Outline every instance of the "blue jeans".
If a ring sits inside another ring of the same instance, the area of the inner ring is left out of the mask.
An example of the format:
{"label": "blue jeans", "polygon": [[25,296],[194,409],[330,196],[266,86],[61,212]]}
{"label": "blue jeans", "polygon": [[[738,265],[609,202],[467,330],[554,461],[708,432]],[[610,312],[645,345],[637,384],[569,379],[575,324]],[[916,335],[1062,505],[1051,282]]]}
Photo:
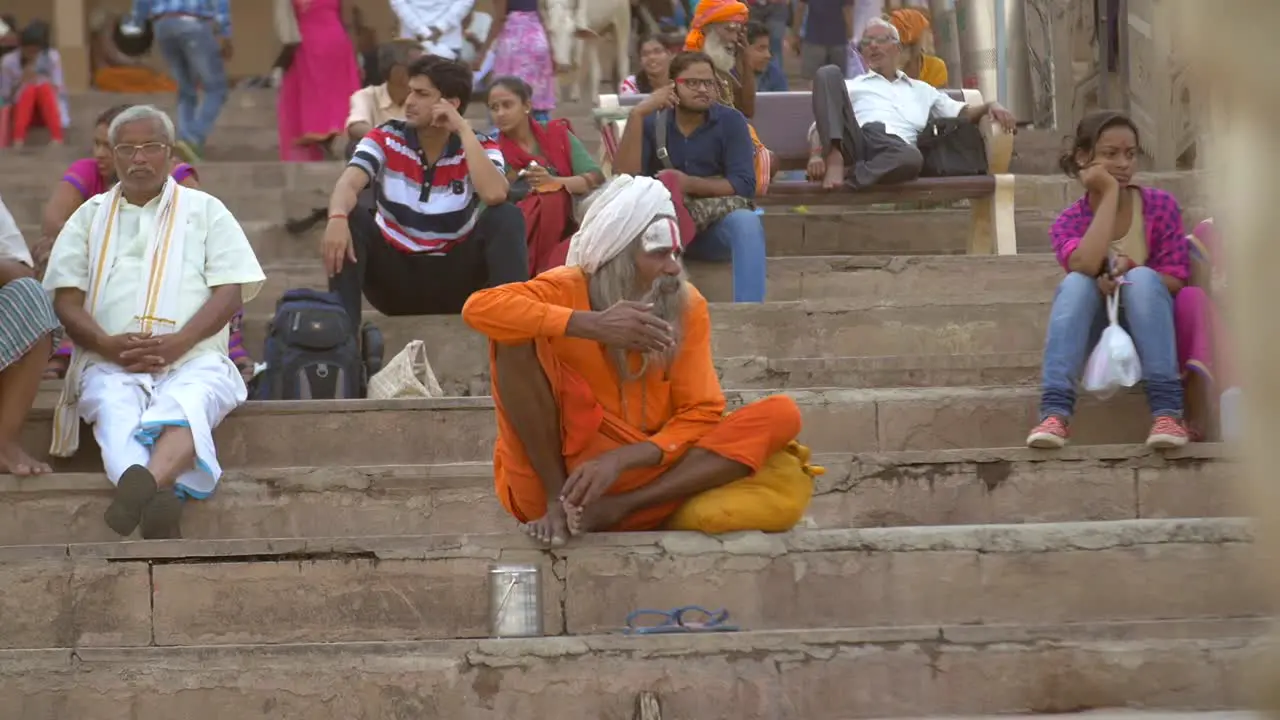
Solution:
{"label": "blue jeans", "polygon": [[[1139,357],[1146,396],[1153,416],[1181,418],[1183,413],[1183,392],[1178,368],[1173,313],[1173,298],[1157,272],[1147,267],[1136,267],[1125,275],[1126,284],[1120,286],[1120,322],[1132,338]],[[1088,356],[1107,323],[1105,300],[1097,286],[1096,279],[1073,271],[1057,287],[1048,326],[1042,373],[1041,420],[1051,415],[1069,419],[1074,407],[1076,385]]]}
{"label": "blue jeans", "polygon": [[685,256],[690,259],[714,262],[732,261],[733,291],[734,302],[764,302],[766,287],[766,263],[765,234],[761,219],[752,210],[736,210],[698,234],[685,252]]}
{"label": "blue jeans", "polygon": [[[199,148],[203,147],[219,116],[228,94],[228,84],[219,43],[209,23],[192,18],[182,17],[167,17],[155,22],[154,29],[156,41],[178,86],[178,114],[177,123],[179,139]],[[204,91],[203,103],[199,97],[199,89]]]}

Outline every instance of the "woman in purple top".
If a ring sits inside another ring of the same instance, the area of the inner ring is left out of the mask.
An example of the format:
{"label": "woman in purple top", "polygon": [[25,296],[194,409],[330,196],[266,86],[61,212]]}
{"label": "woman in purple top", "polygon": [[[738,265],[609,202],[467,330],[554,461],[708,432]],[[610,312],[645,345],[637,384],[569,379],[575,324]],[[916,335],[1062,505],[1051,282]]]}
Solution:
{"label": "woman in purple top", "polygon": [[[41,236],[34,253],[41,275],[53,243],[66,221],[88,199],[109,190],[116,182],[113,152],[108,140],[108,130],[111,122],[130,105],[119,105],[106,110],[95,121],[93,156],[73,162],[67,169],[44,209],[42,220]],[[244,372],[252,368],[252,361],[244,349],[239,330],[240,314],[233,321],[230,356]],[[51,359],[45,376],[49,378],[62,377],[65,373],[71,354],[71,341],[65,338]],[[173,178],[186,187],[199,188],[198,175],[193,167],[185,163],[177,163],[172,172]]]}
{"label": "woman in purple top", "polygon": [[1164,190],[1131,185],[1139,149],[1138,131],[1129,117],[1110,111],[1098,111],[1080,121],[1073,147],[1060,161],[1065,173],[1080,180],[1087,194],[1064,211],[1053,224],[1050,237],[1058,260],[1068,273],[1058,287],[1051,310],[1043,362],[1040,422],[1028,436],[1027,445],[1038,448],[1061,448],[1067,443],[1076,385],[1085,362],[1107,321],[1105,298],[1119,291],[1121,322],[1131,336],[1139,356],[1147,399],[1154,420],[1146,445],[1155,448],[1180,447],[1189,441],[1183,421],[1184,397],[1180,376],[1174,326],[1174,296],[1184,288],[1190,273],[1189,247],[1178,202]]}

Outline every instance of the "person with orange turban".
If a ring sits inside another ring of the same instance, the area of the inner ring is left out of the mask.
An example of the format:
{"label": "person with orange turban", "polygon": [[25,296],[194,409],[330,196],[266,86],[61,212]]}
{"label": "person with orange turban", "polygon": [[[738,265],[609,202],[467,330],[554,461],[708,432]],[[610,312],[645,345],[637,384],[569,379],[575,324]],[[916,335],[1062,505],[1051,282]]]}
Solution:
{"label": "person with orange turban", "polygon": [[[685,52],[704,52],[710,57],[720,82],[719,94],[721,103],[739,110],[750,120],[754,115],[755,87],[755,74],[745,65],[746,55],[744,50],[745,24],[749,18],[749,7],[739,0],[700,0],[693,13],[690,31],[686,37]],[[766,193],[772,176],[773,156],[760,140],[754,126],[748,125],[755,150],[754,158],[757,194],[762,195]]]}
{"label": "person with orange turban", "polygon": [[694,11],[689,32],[686,38],[685,51],[704,51],[706,38],[704,28],[710,25],[731,24],[744,25],[749,17],[749,9],[747,5],[736,0],[700,0]]}
{"label": "person with orange turban", "polygon": [[899,32],[901,45],[904,51],[901,56],[902,69],[910,78],[919,80],[939,89],[945,87],[948,81],[948,70],[944,61],[933,54],[933,35],[929,16],[926,11],[913,8],[901,8],[890,13],[887,18]]}

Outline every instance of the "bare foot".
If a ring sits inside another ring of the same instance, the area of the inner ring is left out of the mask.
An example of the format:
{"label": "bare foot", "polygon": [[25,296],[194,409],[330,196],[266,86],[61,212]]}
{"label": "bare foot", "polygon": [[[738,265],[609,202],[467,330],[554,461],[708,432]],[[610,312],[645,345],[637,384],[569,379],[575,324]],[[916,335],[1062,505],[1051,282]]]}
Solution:
{"label": "bare foot", "polygon": [[592,532],[606,531],[620,523],[630,513],[630,509],[616,496],[604,496],[583,507],[565,504],[565,512],[568,522],[568,529],[571,535],[576,536]]}
{"label": "bare foot", "polygon": [[565,544],[569,536],[569,527],[565,508],[557,503],[551,503],[543,517],[531,522],[520,525],[521,530],[535,540],[551,547],[559,547]]}
{"label": "bare foot", "polygon": [[52,472],[52,468],[47,464],[33,458],[24,451],[20,446],[13,442],[0,444],[0,474],[9,473],[19,476],[28,476],[46,474]]}
{"label": "bare foot", "polygon": [[844,167],[842,154],[839,152],[831,152],[826,159],[826,172],[823,181],[823,188],[828,190],[838,188],[842,186],[844,181]]}

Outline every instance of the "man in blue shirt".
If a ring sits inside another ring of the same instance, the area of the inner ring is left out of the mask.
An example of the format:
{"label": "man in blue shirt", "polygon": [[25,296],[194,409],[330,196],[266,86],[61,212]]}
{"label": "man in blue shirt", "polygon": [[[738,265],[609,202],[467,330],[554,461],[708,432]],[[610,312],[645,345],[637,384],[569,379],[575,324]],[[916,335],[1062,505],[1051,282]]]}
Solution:
{"label": "man in blue shirt", "polygon": [[[199,162],[206,141],[219,116],[228,94],[228,83],[223,60],[232,54],[230,0],[134,0],[131,25],[137,33],[149,20],[153,25],[156,42],[178,86],[178,138],[173,149],[188,163]],[[205,94],[202,103],[199,96],[200,89]]]}
{"label": "man in blue shirt", "polygon": [[[685,52],[674,57],[669,68],[673,83],[654,92],[632,110],[615,156],[614,169],[616,173],[656,176],[661,172],[672,174],[687,200],[736,196],[749,199],[755,195],[754,149],[745,117],[738,111],[718,103],[719,84],[711,58],[702,52]],[[765,298],[765,237],[761,220],[751,209],[737,209],[699,231],[693,239],[684,241],[688,259],[733,262],[734,302],[763,302]],[[666,163],[661,156],[656,130],[658,121],[666,123]]]}

